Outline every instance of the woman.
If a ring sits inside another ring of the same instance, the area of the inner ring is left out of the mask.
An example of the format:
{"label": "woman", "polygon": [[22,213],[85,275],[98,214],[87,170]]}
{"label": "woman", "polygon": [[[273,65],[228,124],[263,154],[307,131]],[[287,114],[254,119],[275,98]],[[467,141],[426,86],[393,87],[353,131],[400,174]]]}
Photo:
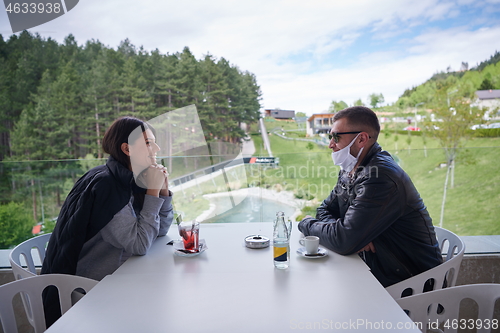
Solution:
{"label": "woman", "polygon": [[[105,165],[99,166],[90,170],[77,181],[62,207],[56,225],[49,242],[42,268],[42,274],[56,273],[77,275],[99,280],[112,273],[131,255],[144,255],[157,237],[166,234],[173,220],[172,194],[168,189],[168,174],[166,168],[156,164],[156,154],[160,149],[155,141],[154,129],[145,122],[134,117],[124,117],[116,120],[105,133],[102,143],[103,150],[110,155]],[[52,303],[46,298],[46,305]],[[48,319],[46,324],[51,324],[52,320]]]}
{"label": "woman", "polygon": [[[74,274],[98,280],[113,272],[131,255],[144,255],[156,237],[165,235],[171,224],[173,215],[166,169],[162,166],[156,164],[156,154],[159,150],[152,128],[146,123],[134,117],[124,117],[115,121],[105,133],[102,144],[104,151],[110,155],[106,164],[92,169],[79,179],[68,196],[60,212],[55,229],[51,237],[42,269],[42,274],[53,273]],[[136,185],[135,178],[144,185],[142,188]]]}

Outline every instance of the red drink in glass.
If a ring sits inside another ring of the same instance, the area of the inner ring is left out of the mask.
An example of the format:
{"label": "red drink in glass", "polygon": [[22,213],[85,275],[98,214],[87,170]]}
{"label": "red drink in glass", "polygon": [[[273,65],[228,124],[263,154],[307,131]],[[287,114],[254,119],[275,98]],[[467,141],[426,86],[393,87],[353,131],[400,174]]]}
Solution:
{"label": "red drink in glass", "polygon": [[191,222],[183,222],[178,225],[179,231],[180,236],[183,238],[184,248],[186,250],[195,252],[199,251],[199,222],[193,221]]}

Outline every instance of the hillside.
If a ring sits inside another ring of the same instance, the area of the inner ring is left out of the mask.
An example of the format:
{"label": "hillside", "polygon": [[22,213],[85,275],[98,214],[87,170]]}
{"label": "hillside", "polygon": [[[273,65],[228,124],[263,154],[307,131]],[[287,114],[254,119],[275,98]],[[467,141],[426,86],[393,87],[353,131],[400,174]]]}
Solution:
{"label": "hillside", "polygon": [[489,59],[482,62],[470,69],[461,71],[447,72],[440,72],[435,74],[425,82],[420,85],[406,89],[394,105],[402,109],[412,107],[420,103],[424,103],[429,104],[434,102],[434,98],[436,91],[444,85],[450,86],[450,90],[458,90],[461,96],[467,98],[473,98],[476,90],[500,89],[500,52],[496,51]]}
{"label": "hillside", "polygon": [[[443,215],[441,209],[443,197],[443,187],[446,177],[445,154],[437,139],[426,137],[409,132],[405,134],[384,131],[378,140],[382,147],[392,155],[409,175],[417,188],[427,207],[435,225],[439,225],[443,216],[443,227],[460,235],[500,235],[500,224],[498,218],[500,211],[500,193],[499,188],[500,178],[497,163],[500,157],[500,137],[473,137],[461,148],[456,164],[453,186],[449,185]],[[295,140],[285,140],[275,135],[270,136],[273,154],[280,158],[280,168],[264,170],[265,178],[250,177],[257,172],[249,173],[249,182],[259,182],[260,186],[278,190],[285,190],[293,192],[297,198],[312,200],[313,206],[302,208],[303,215],[313,215],[317,206],[327,197],[337,180],[338,167],[333,165],[330,155],[331,151],[323,146],[314,145],[308,148],[307,142]],[[255,143],[257,156],[266,156],[260,135],[256,133],[252,137]],[[297,138],[294,124],[284,124],[288,138]]]}

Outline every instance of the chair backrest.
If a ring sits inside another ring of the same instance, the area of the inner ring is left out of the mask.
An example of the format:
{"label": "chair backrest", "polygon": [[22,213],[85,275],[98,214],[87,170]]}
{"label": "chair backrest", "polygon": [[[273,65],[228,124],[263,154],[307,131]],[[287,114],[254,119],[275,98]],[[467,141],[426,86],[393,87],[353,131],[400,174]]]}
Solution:
{"label": "chair backrest", "polygon": [[[46,246],[52,233],[48,233],[29,239],[22,243],[16,246],[11,252],[9,258],[13,271],[16,280],[18,280],[27,277],[36,276],[36,270],[34,260],[32,253],[32,249],[36,249],[42,264],[45,257]],[[24,267],[22,262],[21,257],[23,257],[26,264],[26,268]]]}
{"label": "chair backrest", "polygon": [[74,290],[80,288],[87,292],[91,290],[98,282],[94,280],[78,276],[59,274],[46,274],[25,278],[5,284],[0,287],[0,321],[4,332],[18,332],[12,301],[13,297],[19,293],[24,293],[29,297],[31,310],[33,314],[35,333],[44,332],[46,329],[42,293],[47,286],[54,286],[58,289],[61,308],[61,313],[64,314],[72,305],[72,300],[71,295]]}
{"label": "chair backrest", "polygon": [[[37,253],[41,263],[43,263],[45,256],[47,244],[52,233],[49,233],[34,237],[23,242],[16,246],[11,252],[9,256],[9,259],[16,281],[24,278],[36,276],[36,270],[35,261],[33,255],[33,251]],[[21,293],[21,297],[28,321],[33,326],[35,326],[35,321],[31,310],[30,301],[28,297],[25,293]]]}
{"label": "chair backrest", "polygon": [[446,251],[445,261],[441,264],[433,268],[388,287],[386,289],[391,295],[395,299],[401,298],[406,289],[410,289],[410,295],[415,295],[424,292],[424,287],[428,280],[433,280],[433,290],[436,290],[448,287],[455,286],[459,270],[465,250],[465,244],[458,236],[450,231],[439,227],[435,227],[437,239],[442,253]]}
{"label": "chair backrest", "polygon": [[[496,300],[500,298],[500,284],[473,284],[452,287],[397,299],[398,304],[406,311],[409,316],[423,332],[426,332],[426,328],[434,331],[438,328],[445,332],[457,332],[457,328],[477,329],[477,333],[494,331],[491,329],[499,326],[499,321],[493,317]],[[465,299],[471,299],[475,301],[478,307],[477,318],[460,318],[459,315],[461,301]]]}

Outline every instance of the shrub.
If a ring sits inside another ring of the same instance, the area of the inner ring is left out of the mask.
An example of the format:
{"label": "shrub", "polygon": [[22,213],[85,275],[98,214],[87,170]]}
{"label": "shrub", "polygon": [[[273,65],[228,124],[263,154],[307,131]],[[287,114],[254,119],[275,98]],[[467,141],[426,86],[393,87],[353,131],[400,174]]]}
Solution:
{"label": "shrub", "polygon": [[317,209],[319,205],[318,203],[317,205],[311,206],[306,206],[301,210],[301,214],[296,217],[296,221],[300,221],[306,217],[307,215],[315,217],[316,215]]}
{"label": "shrub", "polygon": [[491,129],[478,129],[473,131],[475,137],[499,137],[500,135],[500,128],[493,128]]}
{"label": "shrub", "polygon": [[0,248],[10,248],[28,239],[32,236],[31,232],[34,224],[30,211],[27,211],[23,204],[11,202],[5,205],[0,205]]}
{"label": "shrub", "polygon": [[294,193],[295,198],[300,199],[310,200],[314,199],[314,195],[313,195],[306,191],[301,189],[297,190],[295,190]]}

